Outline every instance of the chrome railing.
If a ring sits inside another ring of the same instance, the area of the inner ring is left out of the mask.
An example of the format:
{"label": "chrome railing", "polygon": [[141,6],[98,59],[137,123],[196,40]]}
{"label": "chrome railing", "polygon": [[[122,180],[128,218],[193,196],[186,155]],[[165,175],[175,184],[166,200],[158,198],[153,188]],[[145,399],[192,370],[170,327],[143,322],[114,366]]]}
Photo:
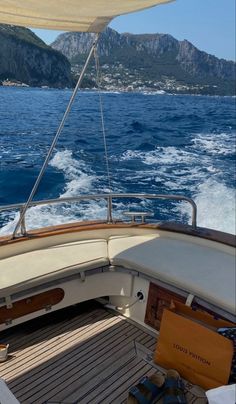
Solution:
{"label": "chrome railing", "polygon": [[[165,199],[183,201],[187,202],[192,206],[192,211],[191,224],[193,228],[197,228],[197,207],[194,201],[190,198],[183,196],[179,195],[157,194],[138,194],[126,193],[122,194],[111,193],[107,194],[101,194],[83,195],[75,197],[60,198],[47,200],[35,201],[30,202],[29,207],[46,205],[50,205],[66,203],[75,203],[83,201],[96,200],[102,200],[102,199],[107,201],[107,223],[113,223],[113,200],[116,199]],[[3,211],[17,210],[18,208],[21,212],[24,208],[25,204],[20,202],[19,204],[15,204],[0,206],[0,212]],[[21,234],[26,234],[26,224],[24,219],[21,226]]]}

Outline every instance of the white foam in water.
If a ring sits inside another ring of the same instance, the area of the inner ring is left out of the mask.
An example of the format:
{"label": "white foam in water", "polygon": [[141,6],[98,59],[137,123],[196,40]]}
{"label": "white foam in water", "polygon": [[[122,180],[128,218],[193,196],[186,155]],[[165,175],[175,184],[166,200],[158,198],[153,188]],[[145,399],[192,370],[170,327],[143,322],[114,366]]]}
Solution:
{"label": "white foam in water", "polygon": [[149,165],[162,164],[162,165],[169,164],[175,165],[177,163],[194,163],[198,158],[196,154],[191,152],[187,151],[171,146],[167,147],[158,147],[152,151],[144,152],[128,150],[121,156],[120,160],[124,160],[139,159],[145,164]]}
{"label": "white foam in water", "polygon": [[[27,228],[31,229],[71,222],[78,220],[78,217],[85,219],[98,218],[102,218],[106,217],[106,213],[105,202],[98,203],[97,201],[91,201],[86,204],[86,209],[81,204],[73,204],[73,208],[71,208],[71,204],[62,204],[47,206],[38,206],[30,208],[27,211],[26,218]],[[70,150],[64,150],[56,153],[52,160],[50,161],[50,165],[63,172],[65,179],[65,187],[64,191],[60,196],[60,198],[77,196],[83,193],[90,193],[97,178],[89,169],[84,162],[74,159]],[[16,212],[14,219],[12,220],[0,229],[0,234],[4,235],[12,233],[16,225],[20,215]]]}
{"label": "white foam in water", "polygon": [[191,150],[183,150],[172,146],[170,147],[158,147],[153,151],[144,152],[127,150],[120,159],[128,161],[134,159],[139,159],[144,164],[150,167],[150,170],[144,170],[136,171],[135,176],[129,177],[132,179],[139,177],[139,182],[145,178],[155,178],[155,182],[163,181],[165,183],[165,187],[171,190],[171,192],[177,190],[181,193],[181,188],[186,189],[193,190],[192,183],[202,182],[202,166],[204,166],[204,170],[210,173],[218,171],[211,165],[212,159],[208,156],[198,156],[196,152]]}
{"label": "white foam in water", "polygon": [[[221,169],[216,167],[215,162],[218,156],[226,156],[232,154],[232,141],[227,134],[199,134],[194,137],[192,145],[183,149],[172,146],[164,147],[158,147],[152,151],[128,150],[120,156],[112,156],[112,161],[121,161],[138,160],[147,166],[146,170],[136,170],[134,175],[125,177],[134,183],[137,181],[144,184],[152,181],[152,193],[160,179],[165,185],[166,191],[170,193],[176,192],[185,194],[187,188],[190,192],[198,207],[198,226],[216,229],[230,233],[235,233],[235,195],[233,189],[229,188],[221,182]],[[81,204],[63,204],[30,208],[27,212],[26,220],[27,228],[38,228],[78,220],[105,219],[107,212],[105,201],[89,201]],[[106,192],[103,182],[84,161],[75,159],[70,149],[56,152],[49,164],[63,173],[65,180],[65,185],[60,198],[92,193],[97,192]],[[138,202],[123,205],[123,201],[116,204],[115,215],[121,217],[124,210],[138,208]],[[0,234],[8,234],[12,232],[19,216],[17,216],[0,230]],[[177,204],[176,211],[183,216],[191,216],[188,204]]]}
{"label": "white foam in water", "polygon": [[[54,206],[37,206],[28,209],[26,215],[27,229],[33,229],[48,226],[50,226],[62,223],[73,222],[75,219],[73,215],[69,214],[66,215],[60,212],[58,208]],[[7,223],[4,227],[0,229],[0,235],[12,234],[19,219],[19,213],[16,213],[14,219]]]}
{"label": "white foam in water", "polygon": [[73,158],[71,150],[64,150],[66,151],[57,152],[53,158],[50,162],[50,165],[62,171],[67,181],[64,193],[59,196],[62,197],[67,197],[76,196],[81,193],[88,193],[92,189],[94,181],[98,178],[93,174],[91,172],[90,176],[86,171],[90,169],[85,165],[83,161],[79,161]]}
{"label": "white foam in water", "polygon": [[[235,145],[229,137],[229,134],[225,133],[215,134],[210,133],[208,134],[198,134],[196,138],[193,141],[194,148],[199,149],[209,154],[214,155],[221,155],[225,156],[230,155],[235,153]],[[234,134],[232,134],[233,138]]]}
{"label": "white foam in water", "polygon": [[[26,218],[27,229],[32,229],[66,223],[69,223],[77,220],[106,219],[107,215],[107,202],[104,200],[92,200],[81,203],[49,205],[45,206],[38,206],[27,209]],[[58,151],[50,162],[51,166],[63,172],[65,179],[65,186],[64,191],[60,196],[60,198],[77,196],[83,194],[94,193],[94,190],[99,188],[98,178],[85,163],[86,162],[76,160],[69,149],[64,151]],[[19,213],[16,213],[13,219],[8,222],[0,231],[1,235],[11,234],[13,232],[19,218]],[[129,204],[124,205],[122,202],[118,203],[115,201],[114,205],[115,209],[114,215],[121,216],[123,211],[129,209]],[[102,183],[102,190],[101,187],[98,191],[106,192],[107,190]],[[134,207],[135,203],[131,205]]]}
{"label": "white foam in water", "polygon": [[[190,191],[198,209],[198,226],[210,228],[233,234],[235,234],[236,230],[235,215],[235,193],[233,189],[226,186],[220,178],[222,174],[221,170],[215,166],[217,156],[226,156],[234,153],[232,141],[227,134],[222,133],[220,134],[198,134],[193,141],[193,145],[184,150],[173,147],[158,147],[153,151],[144,152],[127,150],[122,156],[122,160],[128,160],[137,159],[152,167],[150,171],[139,171],[135,173],[140,175],[140,180],[147,176],[154,177],[157,173],[156,182],[162,179],[167,190],[167,192],[175,190],[179,193],[185,194],[187,188]],[[176,212],[183,217],[187,215],[190,222],[191,213],[191,209],[187,203],[176,204]],[[171,173],[168,171],[171,167]]]}
{"label": "white foam in water", "polygon": [[141,91],[141,94],[146,95],[170,95],[163,90],[157,90],[155,91]]}
{"label": "white foam in water", "polygon": [[[235,196],[235,190],[227,187],[223,184],[211,179],[209,179],[198,186],[197,192],[193,198],[197,206],[197,225],[200,227],[206,227],[222,231],[228,233],[235,234],[236,230]],[[184,204],[180,204],[179,208],[182,214],[186,214],[190,215],[189,208]]]}

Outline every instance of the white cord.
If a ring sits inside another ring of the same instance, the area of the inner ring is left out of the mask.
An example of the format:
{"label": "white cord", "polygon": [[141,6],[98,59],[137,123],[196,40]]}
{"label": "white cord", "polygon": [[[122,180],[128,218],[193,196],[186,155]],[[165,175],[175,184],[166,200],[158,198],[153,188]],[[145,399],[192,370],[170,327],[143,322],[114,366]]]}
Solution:
{"label": "white cord", "polygon": [[126,305],[122,307],[123,306],[116,306],[108,304],[107,303],[104,307],[108,308],[109,310],[109,308],[115,310],[122,311],[120,310],[125,310],[135,305],[138,301],[142,300],[142,299],[141,295],[140,297],[138,297],[135,301],[130,304]]}
{"label": "white cord", "polygon": [[94,51],[94,55],[97,75],[96,78],[98,89],[99,100],[101,117],[101,122],[103,137],[104,148],[106,165],[109,191],[111,192],[111,180],[109,164],[108,153],[107,147],[106,134],[104,122],[104,111],[102,99],[101,94],[101,72],[100,68],[99,59],[97,51],[97,49],[95,46]]}
{"label": "white cord", "polygon": [[129,308],[133,306],[139,301],[140,301],[140,298],[137,298],[134,302],[128,305],[122,306],[124,307],[120,306],[122,307],[116,306],[114,307],[118,310],[124,310]]}

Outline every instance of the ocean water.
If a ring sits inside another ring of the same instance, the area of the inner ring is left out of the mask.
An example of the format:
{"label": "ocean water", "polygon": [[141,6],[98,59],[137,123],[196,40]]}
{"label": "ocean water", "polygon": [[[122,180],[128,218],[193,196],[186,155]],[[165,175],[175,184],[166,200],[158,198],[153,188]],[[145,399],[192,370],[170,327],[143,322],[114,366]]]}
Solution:
{"label": "ocean water", "polygon": [[[81,92],[76,100],[35,198],[36,200],[108,192],[175,194],[192,197],[198,206],[198,225],[228,232],[235,233],[235,136],[236,132],[235,111],[235,97],[181,96],[157,94],[102,93],[111,185],[111,189],[108,182],[99,108],[99,95],[95,92]],[[15,88],[0,87],[0,205],[22,202],[26,200],[35,181],[71,94],[70,90]],[[28,228],[32,228],[84,219],[106,218],[106,204],[101,200],[77,204],[66,204],[30,208],[27,213],[26,220]],[[114,217],[121,218],[124,211],[131,210],[155,212],[154,219],[158,221],[173,220],[190,223],[191,213],[188,204],[168,201],[140,201],[130,199],[114,201]],[[0,235],[12,232],[18,216],[16,211],[0,212]]]}

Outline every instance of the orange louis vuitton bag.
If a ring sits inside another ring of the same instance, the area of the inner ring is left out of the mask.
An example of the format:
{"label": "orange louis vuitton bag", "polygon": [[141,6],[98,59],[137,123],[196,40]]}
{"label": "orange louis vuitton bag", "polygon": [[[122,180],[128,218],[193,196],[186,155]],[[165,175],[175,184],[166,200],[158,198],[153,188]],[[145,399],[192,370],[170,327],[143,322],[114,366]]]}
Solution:
{"label": "orange louis vuitton bag", "polygon": [[233,355],[233,343],[228,339],[218,334],[216,330],[222,327],[234,327],[235,324],[222,320],[217,320],[209,314],[201,311],[195,311],[190,307],[178,302],[173,302],[170,309],[164,309],[158,342],[154,356],[155,362],[168,369],[173,368],[177,370],[183,378],[206,389],[214,388],[228,383]]}

